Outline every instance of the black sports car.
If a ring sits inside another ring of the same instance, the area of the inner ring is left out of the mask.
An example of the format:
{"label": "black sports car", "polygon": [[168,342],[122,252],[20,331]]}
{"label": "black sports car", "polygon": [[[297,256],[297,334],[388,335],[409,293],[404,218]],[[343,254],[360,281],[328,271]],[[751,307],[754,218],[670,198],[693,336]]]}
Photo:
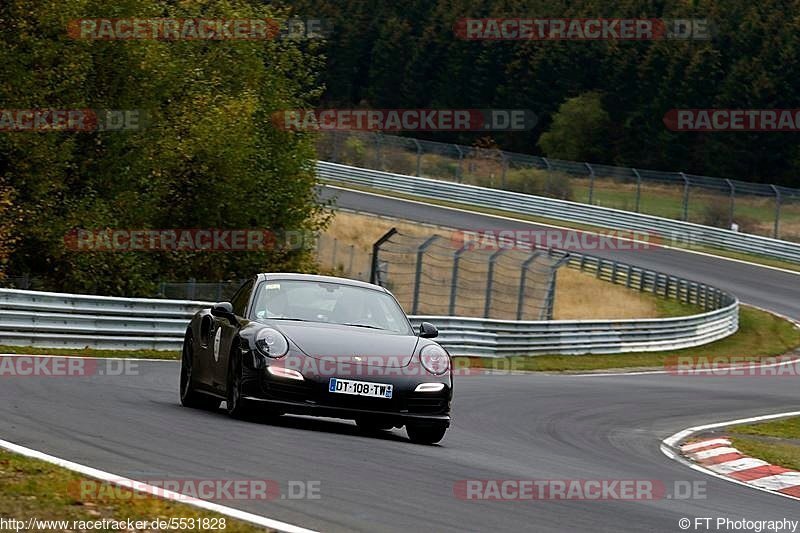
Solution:
{"label": "black sports car", "polygon": [[357,281],[326,276],[272,273],[259,275],[243,284],[229,302],[218,303],[197,313],[187,329],[183,348],[180,382],[181,404],[188,407],[215,409],[225,400],[228,413],[236,418],[257,411],[267,414],[293,413],[352,419],[365,431],[385,430],[404,425],[412,442],[435,443],[442,439],[450,423],[450,405],[453,388],[451,359],[446,350],[430,339],[438,335],[436,327],[424,322],[416,334],[405,313],[390,292],[379,286]]}

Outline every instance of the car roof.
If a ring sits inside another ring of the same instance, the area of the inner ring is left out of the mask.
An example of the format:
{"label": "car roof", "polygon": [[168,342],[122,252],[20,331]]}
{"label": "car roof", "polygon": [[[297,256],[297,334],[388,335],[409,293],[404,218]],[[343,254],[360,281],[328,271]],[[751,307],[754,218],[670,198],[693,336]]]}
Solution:
{"label": "car roof", "polygon": [[257,275],[257,281],[274,280],[289,280],[319,282],[330,282],[382,291],[383,292],[389,292],[383,287],[362,281],[345,278],[330,276],[310,274],[290,273],[261,273]]}

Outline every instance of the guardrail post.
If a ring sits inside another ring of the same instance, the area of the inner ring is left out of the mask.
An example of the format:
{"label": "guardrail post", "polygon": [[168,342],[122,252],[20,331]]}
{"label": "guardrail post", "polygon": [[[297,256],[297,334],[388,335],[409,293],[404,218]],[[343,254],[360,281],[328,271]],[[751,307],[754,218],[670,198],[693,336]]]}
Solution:
{"label": "guardrail post", "polygon": [[730,179],[724,179],[729,187],[730,191],[729,208],[729,221],[728,228],[731,229],[734,222],[735,202],[735,187]]}
{"label": "guardrail post", "polygon": [[196,297],[196,279],[194,278],[190,278],[188,283],[187,286],[187,299],[190,300],[194,300]]}
{"label": "guardrail post", "polygon": [[773,235],[774,239],[779,239],[780,232],[779,231],[781,208],[781,195],[779,189],[774,185],[770,185],[775,194],[775,215]]}
{"label": "guardrail post", "polygon": [[595,177],[595,173],[591,165],[587,162],[584,162],[585,165],[589,171],[590,175],[589,196],[588,201],[589,205],[593,205],[594,188]]}
{"label": "guardrail post", "polygon": [[520,282],[519,286],[516,319],[518,320],[522,320],[524,305],[524,299],[526,282],[527,272],[531,263],[544,252],[536,250],[532,252],[524,261],[521,266]]}
{"label": "guardrail post", "polygon": [[618,267],[618,263],[617,261],[613,261],[612,263],[612,267],[610,281],[612,284],[616,284],[616,279]]}
{"label": "guardrail post", "polygon": [[422,149],[420,143],[416,139],[412,138],[412,140],[416,147],[416,176],[421,177],[421,163]]}
{"label": "guardrail post", "polygon": [[494,269],[495,263],[497,259],[506,249],[501,247],[489,257],[488,266],[484,311],[484,318],[489,318],[489,314],[491,305],[491,297],[493,281]]}
{"label": "guardrail post", "polygon": [[412,309],[412,314],[418,314],[419,294],[421,282],[422,266],[424,254],[427,249],[432,243],[440,237],[437,235],[433,235],[427,239],[417,248],[414,287]]}
{"label": "guardrail post", "polygon": [[458,166],[456,170],[456,178],[458,183],[461,183],[463,179],[463,162],[464,156],[463,152],[458,144],[452,145],[455,147],[458,153],[459,160],[458,161]]}
{"label": "guardrail post", "polygon": [[641,188],[642,178],[639,172],[635,167],[630,170],[632,170],[635,175],[637,179],[636,193],[635,200],[635,210],[637,213],[640,212],[640,208]]}
{"label": "guardrail post", "polygon": [[459,272],[459,264],[461,256],[468,248],[468,244],[466,243],[453,254],[453,264],[451,278],[451,289],[449,301],[449,316],[456,316],[455,310],[458,287],[457,287]]}
{"label": "guardrail post", "polygon": [[379,257],[380,247],[394,235],[398,232],[396,228],[393,227],[373,244],[372,253],[370,279],[370,283],[380,285],[382,286],[382,280],[379,279]]}
{"label": "guardrail post", "polygon": [[682,220],[687,222],[688,218],[688,208],[689,198],[690,184],[689,180],[684,172],[680,172],[680,175],[684,181],[683,211],[683,215]]}

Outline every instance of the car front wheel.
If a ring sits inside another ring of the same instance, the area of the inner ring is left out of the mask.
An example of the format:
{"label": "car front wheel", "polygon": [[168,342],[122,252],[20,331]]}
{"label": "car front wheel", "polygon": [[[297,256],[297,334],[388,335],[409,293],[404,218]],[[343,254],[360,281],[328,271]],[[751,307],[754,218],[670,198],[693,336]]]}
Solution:
{"label": "car front wheel", "polygon": [[227,395],[226,400],[227,412],[231,417],[239,419],[244,418],[249,414],[249,406],[244,398],[242,393],[243,373],[241,357],[237,356],[232,356],[227,379]]}
{"label": "car front wheel", "polygon": [[442,440],[447,430],[447,426],[441,423],[429,424],[418,424],[410,423],[406,425],[406,430],[410,440],[415,443],[420,444],[434,444]]}
{"label": "car front wheel", "polygon": [[180,401],[182,406],[186,407],[212,410],[218,408],[220,404],[219,400],[213,397],[198,392],[194,389],[193,382],[193,360],[194,356],[193,341],[191,333],[188,333],[184,342],[182,352],[180,376]]}

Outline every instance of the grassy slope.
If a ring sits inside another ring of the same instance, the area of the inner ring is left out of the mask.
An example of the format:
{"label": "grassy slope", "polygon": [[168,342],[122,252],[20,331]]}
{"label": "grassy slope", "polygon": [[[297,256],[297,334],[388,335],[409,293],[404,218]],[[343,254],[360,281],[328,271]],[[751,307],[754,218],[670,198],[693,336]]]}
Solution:
{"label": "grassy slope", "polygon": [[[159,518],[226,518],[225,532],[234,533],[264,531],[264,529],[186,505],[140,494],[134,498],[132,493],[124,489],[115,489],[113,493],[119,498],[97,500],[81,498],[79,484],[84,477],[60,467],[0,450],[0,517],[26,520],[33,517],[43,520],[100,520],[104,518],[114,520],[153,520]],[[203,531],[196,528],[182,531]]]}
{"label": "grassy slope", "polygon": [[734,446],[746,455],[765,460],[770,463],[793,469],[800,470],[800,418],[790,418],[786,419],[749,425],[735,426],[728,431]]}

